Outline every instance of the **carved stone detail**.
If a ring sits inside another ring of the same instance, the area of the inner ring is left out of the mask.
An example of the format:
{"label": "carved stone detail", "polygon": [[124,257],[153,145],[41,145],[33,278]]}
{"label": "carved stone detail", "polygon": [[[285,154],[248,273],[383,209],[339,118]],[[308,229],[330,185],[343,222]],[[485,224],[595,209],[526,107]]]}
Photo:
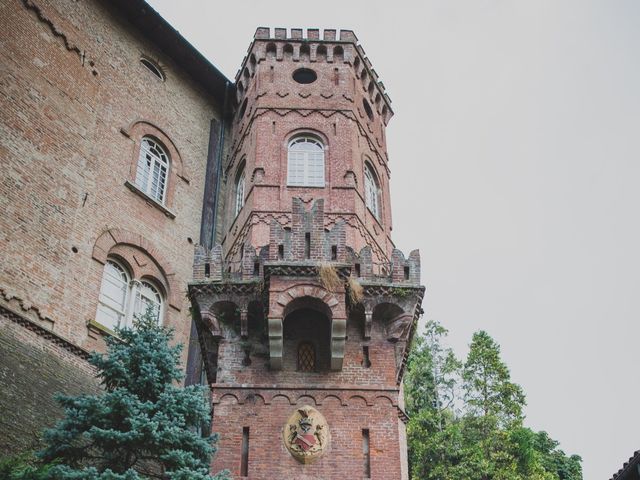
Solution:
{"label": "carved stone detail", "polygon": [[283,440],[287,449],[294,458],[304,464],[308,464],[314,461],[322,455],[328,448],[330,441],[330,434],[328,425],[323,415],[313,407],[309,406],[303,406],[292,413],[285,425],[283,431]]}

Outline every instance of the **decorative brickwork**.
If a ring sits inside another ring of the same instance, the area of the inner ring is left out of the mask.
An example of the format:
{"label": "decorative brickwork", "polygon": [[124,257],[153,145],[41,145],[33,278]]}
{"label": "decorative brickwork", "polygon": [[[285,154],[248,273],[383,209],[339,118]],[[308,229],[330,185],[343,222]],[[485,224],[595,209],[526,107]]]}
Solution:
{"label": "decorative brickwork", "polygon": [[[424,288],[420,284],[420,258],[417,250],[406,257],[392,244],[388,161],[383,130],[392,115],[389,99],[352,31],[325,30],[321,40],[319,30],[287,30],[259,28],[236,79],[236,108],[223,181],[216,244],[210,249],[197,245],[189,294],[193,304],[202,355],[212,391],[213,430],[220,434],[220,450],[212,469],[228,468],[234,475],[254,479],[289,478],[335,479],[343,478],[407,479],[406,440],[401,382],[409,346],[420,315]],[[376,175],[376,204],[367,203],[364,178],[366,162]],[[238,213],[236,183],[240,170],[251,174],[245,175],[244,204]],[[291,145],[304,145],[291,154]]]}

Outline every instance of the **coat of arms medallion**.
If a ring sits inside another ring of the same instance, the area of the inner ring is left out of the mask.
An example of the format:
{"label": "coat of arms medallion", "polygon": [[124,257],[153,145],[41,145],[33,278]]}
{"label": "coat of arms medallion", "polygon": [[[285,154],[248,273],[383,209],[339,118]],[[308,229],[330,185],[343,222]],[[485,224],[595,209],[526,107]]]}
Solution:
{"label": "coat of arms medallion", "polygon": [[322,414],[314,408],[310,406],[305,406],[298,409],[290,416],[285,425],[283,432],[283,438],[286,447],[293,457],[302,463],[306,464],[312,462],[322,455],[328,446],[330,438],[327,422]]}

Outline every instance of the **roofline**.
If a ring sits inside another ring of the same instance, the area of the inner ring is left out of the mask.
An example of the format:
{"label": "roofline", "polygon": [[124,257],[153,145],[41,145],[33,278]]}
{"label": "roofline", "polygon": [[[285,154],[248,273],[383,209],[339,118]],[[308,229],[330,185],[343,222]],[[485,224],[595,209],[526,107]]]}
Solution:
{"label": "roofline", "polygon": [[628,461],[624,463],[622,468],[612,476],[610,480],[614,480],[623,478],[623,475],[632,471],[633,467],[640,466],[640,450],[634,452],[634,455],[630,457]]}
{"label": "roofline", "polygon": [[145,37],[153,43],[187,73],[192,77],[209,93],[220,102],[224,102],[226,85],[234,86],[234,82],[226,77],[222,72],[208,60],[166,20],[144,0],[101,0],[103,4],[113,9],[129,22]]}

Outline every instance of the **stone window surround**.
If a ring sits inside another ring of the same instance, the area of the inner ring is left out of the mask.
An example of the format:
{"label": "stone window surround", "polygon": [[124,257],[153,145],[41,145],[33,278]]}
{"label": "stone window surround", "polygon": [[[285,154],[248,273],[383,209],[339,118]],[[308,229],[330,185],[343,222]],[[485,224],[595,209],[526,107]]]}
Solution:
{"label": "stone window surround", "polygon": [[[129,161],[129,168],[127,178],[124,184],[127,188],[161,211],[168,217],[172,219],[177,215],[172,211],[176,186],[179,178],[187,184],[191,183],[185,168],[182,158],[176,146],[168,135],[159,127],[147,120],[136,120],[128,126],[121,128],[120,132],[132,141],[133,146]],[[164,204],[158,201],[146,193],[136,185],[136,175],[142,140],[145,137],[150,137],[154,140],[158,141],[168,154],[170,163],[166,181],[166,190]]]}

